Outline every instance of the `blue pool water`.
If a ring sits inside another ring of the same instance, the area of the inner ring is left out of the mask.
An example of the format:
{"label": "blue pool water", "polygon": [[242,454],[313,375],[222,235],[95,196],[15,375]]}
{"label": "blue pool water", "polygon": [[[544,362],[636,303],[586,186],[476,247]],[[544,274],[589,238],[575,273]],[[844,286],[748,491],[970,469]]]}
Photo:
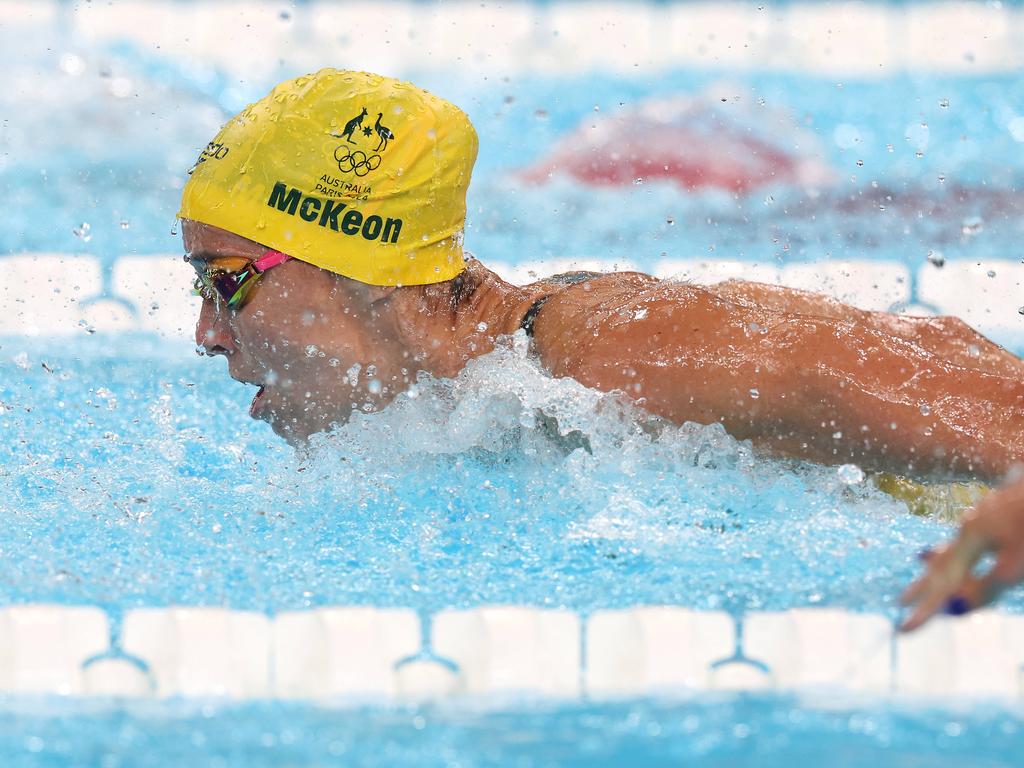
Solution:
{"label": "blue pool water", "polygon": [[286,765],[427,766],[658,766],[698,765],[716,768],[782,768],[827,765],[831,768],[859,768],[870,763],[895,768],[987,768],[1014,765],[1024,725],[1018,720],[984,706],[959,714],[927,709],[901,710],[870,705],[838,711],[811,711],[789,696],[759,696],[670,703],[653,700],[598,706],[531,706],[515,712],[479,712],[437,707],[332,711],[296,705],[199,706],[178,704],[135,707],[113,713],[106,708],[70,710],[63,703],[42,714],[29,711],[0,717],[0,743],[13,757],[4,762],[13,768],[63,766],[82,768],[95,766],[240,765],[269,768]]}
{"label": "blue pool water", "polygon": [[[72,339],[0,338],[0,605],[35,602],[97,605],[114,617],[141,606],[210,605],[274,612],[325,605],[403,606],[428,614],[444,608],[511,603],[589,611],[660,603],[731,612],[823,605],[896,616],[895,596],[918,569],[913,554],[950,533],[947,521],[917,517],[867,483],[847,485],[834,469],[766,459],[712,427],[661,425],[609,397],[545,375],[516,340],[472,365],[454,381],[426,381],[383,413],[362,415],[297,455],[245,414],[254,390],[227,379],[222,361],[196,358],[190,345],[133,333],[87,335]],[[827,259],[879,259],[919,267],[932,249],[952,260],[1018,257],[1024,155],[1019,150],[1024,91],[1019,76],[894,75],[868,81],[824,76],[677,71],[663,77],[517,76],[498,82],[462,74],[403,73],[468,109],[481,135],[481,155],[471,195],[467,244],[487,263],[579,256],[630,260],[647,269],[666,257],[737,258],[776,264]],[[784,695],[715,695],[668,703],[653,699],[605,704],[523,703],[499,712],[467,705],[332,710],[294,704],[152,703],[128,705],[0,698],[0,764],[13,766],[316,765],[543,765],[862,766],[1011,766],[1020,759],[1022,715],[1013,707],[836,702],[827,710]],[[0,90],[4,151],[0,182],[8,203],[0,229],[0,254],[37,251],[87,253],[111,264],[118,255],[174,252],[179,246],[171,231],[184,170],[223,120],[280,78],[238,84],[222,73],[198,73],[171,55],[124,44],[93,51],[55,33],[45,56],[0,28],[0,63],[22,87]],[[816,191],[771,185],[737,195],[719,189],[689,195],[662,181],[596,189],[562,177],[531,187],[515,176],[587,120],[651,99],[696,97],[708,109],[792,150],[796,141],[832,171],[833,182]],[[132,96],[111,95],[108,79],[130,79]],[[1010,611],[1024,607],[1018,592],[1003,602]],[[72,232],[89,221],[89,239]]]}
{"label": "blue pool water", "polygon": [[[381,413],[363,416],[299,456],[275,441],[266,426],[243,417],[250,392],[224,378],[218,361],[160,356],[140,338],[63,348],[34,343],[27,355],[4,343],[0,399],[5,403],[0,513],[8,522],[0,549],[0,603],[51,602],[102,606],[115,620],[128,607],[175,604],[227,606],[273,612],[310,606],[355,604],[413,607],[426,615],[442,608],[514,603],[580,611],[663,603],[734,612],[804,606],[841,607],[896,615],[894,596],[916,570],[913,554],[948,531],[940,521],[916,517],[866,484],[847,487],[834,469],[762,459],[713,428],[665,428],[656,440],[635,427],[644,418],[567,381],[553,381],[513,347],[482,359],[453,382],[423,382],[418,394]],[[810,765],[856,766],[885,755],[886,765],[979,765],[1012,765],[1023,725],[1015,709],[829,700],[826,710],[777,695],[704,695],[679,703],[651,700],[587,705],[522,702],[498,712],[473,704],[333,711],[288,704],[175,703],[124,705],[0,699],[0,751],[7,765],[310,765],[595,764]],[[567,449],[534,424],[537,407],[588,436],[593,453]]]}
{"label": "blue pool water", "polygon": [[[667,426],[655,440],[636,426],[644,417],[570,381],[550,379],[522,350],[506,348],[476,362],[454,381],[429,381],[382,413],[362,416],[298,455],[245,415],[252,390],[225,378],[222,361],[112,357],[109,348],[78,349],[73,357],[35,345],[31,355],[4,361],[0,400],[10,405],[0,422],[12,439],[4,445],[3,506],[18,523],[0,546],[0,600],[97,604],[115,610],[139,605],[208,604],[273,611],[313,605],[358,604],[409,606],[431,611],[450,606],[518,602],[583,609],[664,603],[736,611],[824,604],[861,610],[888,611],[900,584],[913,573],[912,555],[943,530],[936,522],[908,516],[903,506],[865,484],[847,487],[833,468],[785,464],[756,456],[716,427]],[[537,410],[556,417],[560,432],[586,434],[593,453],[562,446],[537,424]]]}

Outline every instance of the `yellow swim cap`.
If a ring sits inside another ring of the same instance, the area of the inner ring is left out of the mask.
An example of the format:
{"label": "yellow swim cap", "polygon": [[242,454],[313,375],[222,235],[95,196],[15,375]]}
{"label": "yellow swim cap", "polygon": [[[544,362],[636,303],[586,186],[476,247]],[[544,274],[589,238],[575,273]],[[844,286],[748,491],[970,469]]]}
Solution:
{"label": "yellow swim cap", "polygon": [[288,81],[229,121],[201,154],[184,189],[179,217],[219,227],[333,272],[372,285],[412,285],[442,282],[464,270],[462,239],[466,210],[465,198],[477,152],[477,136],[467,116],[455,106],[412,85],[373,74],[327,69]]}

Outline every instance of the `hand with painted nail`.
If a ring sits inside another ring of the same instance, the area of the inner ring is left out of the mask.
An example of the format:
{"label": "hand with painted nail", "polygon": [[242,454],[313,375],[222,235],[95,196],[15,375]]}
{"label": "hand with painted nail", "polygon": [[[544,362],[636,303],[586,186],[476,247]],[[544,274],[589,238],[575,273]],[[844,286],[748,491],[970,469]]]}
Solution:
{"label": "hand with painted nail", "polygon": [[[937,612],[958,616],[993,602],[1005,588],[1024,581],[1024,479],[990,493],[965,515],[958,535],[949,543],[920,555],[926,564],[925,573],[906,589],[901,598],[901,604],[913,606],[911,614],[901,625],[902,632],[918,628]],[[986,553],[995,556],[995,563],[987,573],[976,574],[973,568]]]}

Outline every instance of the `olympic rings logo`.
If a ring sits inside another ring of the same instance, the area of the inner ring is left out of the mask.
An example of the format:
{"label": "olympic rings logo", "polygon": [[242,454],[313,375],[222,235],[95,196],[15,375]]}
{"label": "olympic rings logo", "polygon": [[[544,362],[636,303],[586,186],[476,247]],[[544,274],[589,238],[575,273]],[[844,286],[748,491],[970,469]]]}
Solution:
{"label": "olympic rings logo", "polygon": [[366,155],[362,150],[351,151],[346,145],[341,145],[334,151],[334,157],[341,172],[346,173],[354,172],[356,176],[362,177],[379,167],[381,160],[381,155],[377,154]]}

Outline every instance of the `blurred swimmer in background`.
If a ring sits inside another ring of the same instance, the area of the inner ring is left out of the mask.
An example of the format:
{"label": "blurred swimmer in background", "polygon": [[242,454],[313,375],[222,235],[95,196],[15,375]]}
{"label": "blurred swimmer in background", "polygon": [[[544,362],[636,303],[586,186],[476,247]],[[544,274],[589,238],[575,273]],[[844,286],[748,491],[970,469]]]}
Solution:
{"label": "blurred swimmer in background", "polygon": [[721,423],[732,435],[770,453],[911,476],[997,480],[1024,458],[1024,362],[953,317],[921,318],[860,310],[822,295],[739,280],[706,287],[633,273],[564,273],[524,286],[511,285],[463,250],[466,194],[477,152],[477,136],[466,114],[451,104],[407,83],[371,74],[327,69],[283,83],[228,122],[201,154],[184,189],[181,210],[186,258],[196,270],[196,291],[204,298],[195,337],[206,354],[225,357],[232,378],[259,387],[249,411],[294,445],[347,419],[354,410],[378,411],[415,381],[419,372],[453,378],[469,360],[492,350],[498,338],[524,329],[540,362],[553,376],[571,377],[592,388],[618,392],[653,414],[675,422]]}

